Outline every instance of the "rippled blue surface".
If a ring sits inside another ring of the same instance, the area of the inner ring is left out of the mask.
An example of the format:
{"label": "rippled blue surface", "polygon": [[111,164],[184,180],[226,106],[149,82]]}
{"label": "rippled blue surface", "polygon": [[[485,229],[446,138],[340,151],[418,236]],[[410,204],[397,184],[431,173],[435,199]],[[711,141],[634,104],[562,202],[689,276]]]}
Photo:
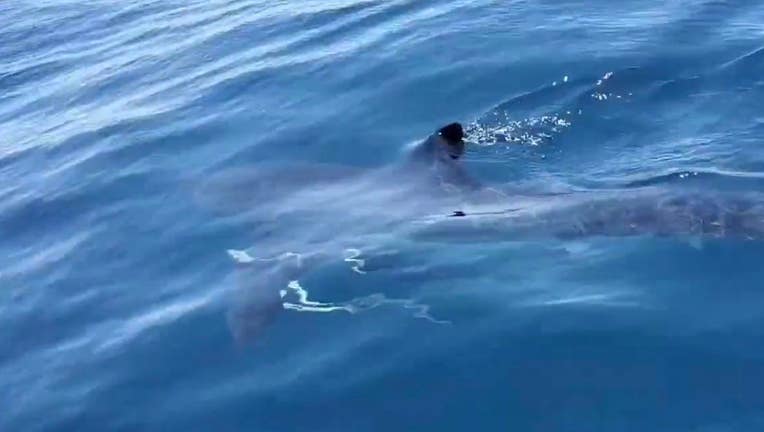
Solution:
{"label": "rippled blue surface", "polygon": [[[282,215],[262,221],[263,192],[285,207],[290,183],[252,183],[253,165],[281,160],[377,168],[400,162],[405,147],[453,119],[472,124],[472,136],[484,145],[470,147],[465,164],[482,180],[513,185],[597,189],[629,184],[731,191],[764,190],[764,6],[754,1],[308,1],[7,1],[0,3],[0,405],[0,431],[200,430],[317,431],[436,430],[594,431],[764,431],[764,298],[761,242],[638,237],[465,243],[418,242],[375,224],[396,210],[371,200],[362,209],[294,220]],[[297,279],[310,298],[303,302],[276,260],[252,266],[234,263],[227,250],[244,250],[261,258],[299,251],[311,234],[326,245],[358,239],[360,252],[345,249]],[[300,310],[281,309],[279,290]],[[366,273],[351,270],[365,258]],[[281,178],[293,178],[298,171],[281,170]]]}

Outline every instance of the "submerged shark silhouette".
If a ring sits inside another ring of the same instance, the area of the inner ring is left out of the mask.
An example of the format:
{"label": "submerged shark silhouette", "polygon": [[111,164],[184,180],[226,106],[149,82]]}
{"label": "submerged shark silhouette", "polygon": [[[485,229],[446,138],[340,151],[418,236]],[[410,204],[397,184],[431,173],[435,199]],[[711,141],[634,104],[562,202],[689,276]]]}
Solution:
{"label": "submerged shark silhouette", "polygon": [[[373,255],[375,249],[395,241],[424,242],[487,242],[542,239],[566,240],[593,237],[657,236],[690,239],[724,239],[738,241],[764,241],[764,202],[761,192],[736,193],[663,187],[659,184],[608,190],[571,191],[553,194],[506,192],[499,186],[486,187],[471,179],[459,164],[409,158],[395,166],[372,170],[306,163],[250,168],[245,173],[211,180],[199,196],[205,204],[241,216],[252,223],[259,238],[257,247],[232,254],[244,276],[237,302],[228,317],[236,340],[244,341],[257,334],[285,309],[327,311],[339,310],[353,313],[364,308],[358,304],[406,303],[408,300],[355,301],[339,304],[308,301],[306,291],[295,288],[296,281],[325,263],[342,259],[344,251],[358,249]],[[284,300],[291,287],[299,300],[293,304]]]}

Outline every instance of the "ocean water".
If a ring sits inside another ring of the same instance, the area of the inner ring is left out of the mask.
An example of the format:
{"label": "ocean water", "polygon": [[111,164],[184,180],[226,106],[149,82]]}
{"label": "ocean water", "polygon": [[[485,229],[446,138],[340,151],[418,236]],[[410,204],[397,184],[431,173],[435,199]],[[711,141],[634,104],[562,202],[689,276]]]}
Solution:
{"label": "ocean water", "polygon": [[[761,223],[764,171],[764,4],[756,1],[400,0],[261,0],[159,1],[5,0],[0,11],[0,431],[327,431],[450,430],[720,432],[764,430],[764,245],[738,225],[715,220],[698,230],[677,228],[673,219],[656,219],[639,235],[601,235],[628,223],[620,208],[665,212],[663,193],[720,202],[722,196],[746,197],[752,224]],[[457,194],[417,184],[416,173],[396,171],[409,147],[451,120],[467,124],[470,141],[463,165],[476,178],[506,193],[474,207]],[[518,237],[508,205],[541,213],[530,236]],[[447,219],[450,210],[488,208],[495,214],[486,225],[470,217]],[[593,225],[589,196],[600,193],[616,195]],[[558,226],[574,221],[578,235],[554,235]],[[623,202],[645,192],[649,198],[629,207]],[[542,219],[550,207],[557,217]]]}

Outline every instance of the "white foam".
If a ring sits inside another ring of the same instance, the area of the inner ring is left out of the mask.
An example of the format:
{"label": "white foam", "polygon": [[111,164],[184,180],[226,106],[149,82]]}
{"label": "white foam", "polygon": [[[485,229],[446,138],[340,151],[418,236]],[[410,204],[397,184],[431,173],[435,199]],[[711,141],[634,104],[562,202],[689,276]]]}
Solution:
{"label": "white foam", "polygon": [[247,252],[243,250],[238,250],[229,249],[227,252],[233,260],[239,263],[245,264],[254,262],[255,258],[253,257]]}
{"label": "white foam", "polygon": [[386,305],[396,305],[408,310],[415,310],[414,317],[425,319],[431,322],[439,324],[450,324],[450,321],[437,320],[429,314],[429,305],[421,304],[409,299],[390,299],[379,293],[354,299],[347,302],[337,303],[312,301],[308,299],[309,293],[300,285],[299,281],[293,281],[288,284],[288,288],[297,294],[297,303],[285,302],[283,304],[284,309],[299,312],[328,313],[340,311],[354,314]]}
{"label": "white foam", "polygon": [[358,258],[361,254],[361,250],[352,248],[345,250],[345,257],[344,261],[352,264],[352,270],[357,273],[362,274],[366,274],[366,272],[362,269],[365,265],[365,259]]}

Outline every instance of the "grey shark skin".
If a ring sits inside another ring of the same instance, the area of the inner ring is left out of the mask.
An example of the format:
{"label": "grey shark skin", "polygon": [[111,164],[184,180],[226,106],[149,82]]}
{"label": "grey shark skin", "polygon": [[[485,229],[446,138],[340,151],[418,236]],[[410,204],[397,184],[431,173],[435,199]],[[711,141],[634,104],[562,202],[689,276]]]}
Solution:
{"label": "grey shark skin", "polygon": [[[543,195],[535,190],[524,195],[516,188],[505,194],[465,180],[465,173],[458,164],[439,164],[415,154],[395,166],[371,170],[304,164],[265,169],[254,168],[233,187],[224,190],[221,202],[234,204],[235,211],[250,210],[255,231],[274,224],[274,231],[261,231],[252,255],[277,258],[263,259],[237,265],[242,278],[228,316],[231,330],[238,343],[247,343],[257,338],[285,309],[281,291],[289,284],[328,262],[340,261],[346,249],[360,249],[368,256],[392,243],[404,241],[445,243],[458,242],[532,241],[547,239],[567,240],[594,237],[658,236],[764,241],[764,198],[761,193],[729,193],[654,186],[601,191],[594,190]],[[311,258],[301,260],[284,252],[295,252]]]}
{"label": "grey shark skin", "polygon": [[486,211],[464,212],[464,217],[444,217],[421,224],[408,233],[417,240],[447,241],[478,241],[550,239],[566,240],[593,237],[618,237],[641,236],[736,240],[741,241],[763,241],[764,237],[764,198],[761,193],[746,193],[742,194],[688,191],[652,187],[636,190],[605,192],[586,192],[556,197],[544,197],[544,203],[532,198],[515,197],[517,207],[505,213]]}
{"label": "grey shark skin", "polygon": [[[224,213],[239,215],[254,211],[250,220],[261,235],[257,245],[249,250],[255,258],[237,259],[238,285],[235,289],[228,315],[230,330],[239,346],[255,342],[260,334],[278,318],[284,310],[283,292],[289,284],[325,264],[343,259],[345,251],[361,248],[365,254],[374,254],[378,247],[397,235],[402,225],[427,212],[447,213],[461,202],[460,183],[466,183],[466,174],[454,164],[440,164],[424,155],[414,153],[399,164],[375,170],[362,170],[325,164],[302,163],[254,167],[211,179],[196,192],[199,202]],[[272,223],[277,225],[276,233],[267,232]]]}

